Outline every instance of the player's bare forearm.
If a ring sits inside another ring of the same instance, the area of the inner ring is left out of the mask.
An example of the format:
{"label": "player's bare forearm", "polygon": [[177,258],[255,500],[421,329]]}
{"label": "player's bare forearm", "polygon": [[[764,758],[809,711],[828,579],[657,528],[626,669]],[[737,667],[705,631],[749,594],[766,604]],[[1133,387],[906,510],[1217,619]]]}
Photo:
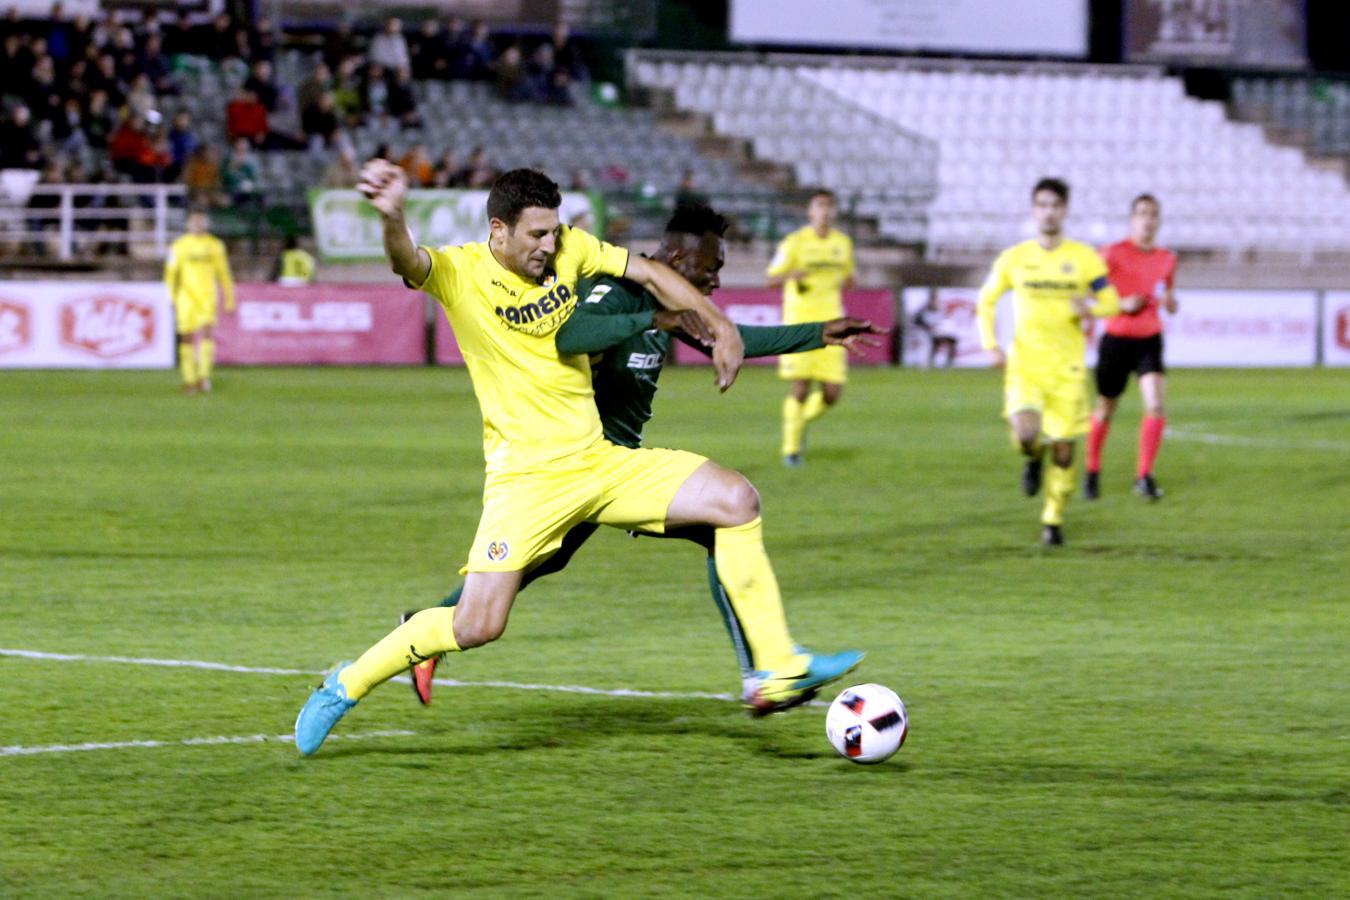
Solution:
{"label": "player's bare forearm", "polygon": [[663,307],[673,310],[694,310],[708,327],[714,338],[714,366],[717,372],[719,388],[726,390],[733,383],[744,357],[744,347],[741,337],[734,324],[706,297],[681,276],[664,264],[638,256],[631,256],[625,276],[646,287]]}
{"label": "player's bare forearm", "polygon": [[424,284],[430,272],[432,262],[428,252],[414,243],[400,209],[397,215],[389,216],[382,214],[383,236],[384,246],[392,271],[414,285]]}

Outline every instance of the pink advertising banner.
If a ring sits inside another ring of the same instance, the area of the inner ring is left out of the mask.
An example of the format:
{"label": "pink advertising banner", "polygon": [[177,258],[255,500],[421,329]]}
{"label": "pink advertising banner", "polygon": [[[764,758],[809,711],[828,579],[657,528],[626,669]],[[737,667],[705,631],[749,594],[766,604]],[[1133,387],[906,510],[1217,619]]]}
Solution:
{"label": "pink advertising banner", "polygon": [[224,365],[407,365],[425,363],[425,325],[423,296],[399,286],[355,284],[318,284],[290,287],[267,283],[237,284],[237,309],[232,313],[221,312],[216,331],[217,360]]}
{"label": "pink advertising banner", "polygon": [[[776,326],[782,323],[782,299],[780,290],[756,288],[744,289],[727,288],[717,291],[712,299],[736,324],[752,326]],[[844,305],[847,315],[869,320],[875,325],[888,331],[893,328],[895,317],[895,298],[890,290],[855,290],[845,294]],[[880,338],[881,347],[867,348],[862,356],[850,354],[850,365],[885,365],[890,363],[890,343],[888,338]],[[706,364],[711,362],[706,355],[680,342],[675,342],[674,360],[679,364]],[[778,357],[745,360],[747,364],[773,364]]]}
{"label": "pink advertising banner", "polygon": [[464,365],[464,360],[459,348],[452,329],[449,324],[444,310],[437,304],[433,304],[435,319],[434,342],[434,362],[439,365],[447,365],[460,366]]}

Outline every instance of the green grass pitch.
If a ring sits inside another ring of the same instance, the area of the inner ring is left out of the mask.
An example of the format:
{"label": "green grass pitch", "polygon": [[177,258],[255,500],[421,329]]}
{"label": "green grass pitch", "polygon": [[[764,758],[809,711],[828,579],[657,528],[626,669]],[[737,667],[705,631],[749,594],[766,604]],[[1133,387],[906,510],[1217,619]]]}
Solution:
{"label": "green grass pitch", "polygon": [[[302,760],[284,739],[319,672],[383,636],[403,609],[432,603],[453,585],[476,523],[481,485],[480,424],[465,373],[433,370],[224,370],[211,397],[181,397],[172,373],[0,373],[0,648],[87,657],[73,662],[0,654],[0,897],[649,897],[1326,897],[1350,894],[1350,587],[1350,371],[1176,371],[1169,380],[1171,425],[1156,474],[1168,496],[1151,507],[1130,494],[1139,410],[1133,388],[1109,441],[1100,502],[1070,501],[1063,549],[1037,545],[1039,503],[1018,494],[1018,463],[999,420],[997,373],[855,370],[841,406],[812,428],[806,469],[786,470],[776,460],[782,384],[761,368],[718,397],[709,370],[667,371],[648,443],[695,449],[746,473],[762,492],[767,536],[796,638],[825,650],[857,645],[870,653],[853,680],[884,682],[907,700],[912,724],[906,748],[883,766],[857,767],[832,754],[818,706],[754,722],[721,695],[738,689],[734,657],[707,592],[698,548],[602,531],[567,571],[526,591],[501,642],[447,661],[438,674],[472,684],[439,687],[432,707],[419,708],[406,684],[386,684],[351,713],[316,757]],[[486,686],[485,681],[670,693],[676,696],[620,696]],[[205,661],[295,674],[153,666],[109,658]],[[158,742],[61,753],[54,746]]]}

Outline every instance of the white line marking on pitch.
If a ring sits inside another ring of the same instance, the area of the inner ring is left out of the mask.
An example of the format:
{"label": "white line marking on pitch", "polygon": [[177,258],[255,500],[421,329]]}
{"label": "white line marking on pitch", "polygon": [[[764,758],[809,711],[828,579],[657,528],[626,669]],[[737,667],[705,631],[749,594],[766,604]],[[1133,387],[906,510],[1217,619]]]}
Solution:
{"label": "white line marking on pitch", "polygon": [[1194,442],[1214,445],[1274,449],[1306,449],[1317,450],[1350,451],[1350,442],[1294,439],[1248,437],[1190,430],[1183,427],[1168,427],[1165,432],[1167,437],[1185,442]]}
{"label": "white line marking on pitch", "polygon": [[[202,661],[113,656],[99,656],[51,653],[18,649],[0,648],[0,657],[14,657],[38,660],[107,663],[210,670],[249,674],[322,676],[324,672],[270,667],[249,667]],[[632,689],[605,689],[576,685],[556,685],[502,681],[463,681],[455,679],[439,678],[434,680],[435,685],[457,688],[489,688],[553,692],[613,697],[661,699],[705,699],[731,701],[739,699],[727,693],[651,691]],[[407,683],[411,682],[407,676],[399,676],[392,680]]]}
{"label": "white line marking on pitch", "polygon": [[[275,735],[220,736],[174,740],[139,740],[116,742],[95,742],[66,745],[24,746],[20,745],[0,746],[0,757],[137,748],[154,748],[174,746],[205,746],[268,743],[294,743],[294,734]],[[328,740],[360,740],[384,737],[414,736],[416,732],[401,730],[386,730],[359,734],[329,735]]]}

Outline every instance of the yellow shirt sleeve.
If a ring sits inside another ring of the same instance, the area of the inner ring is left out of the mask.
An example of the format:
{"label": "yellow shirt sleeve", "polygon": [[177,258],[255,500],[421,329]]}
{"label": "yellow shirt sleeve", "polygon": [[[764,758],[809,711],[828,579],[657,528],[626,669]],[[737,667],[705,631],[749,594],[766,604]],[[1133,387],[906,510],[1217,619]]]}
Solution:
{"label": "yellow shirt sleeve", "polygon": [[171,302],[178,303],[178,295],[180,268],[175,241],[171,246],[165,262],[164,275],[164,281],[169,292]]}
{"label": "yellow shirt sleeve", "polygon": [[1121,314],[1120,299],[1118,292],[1110,281],[1108,268],[1098,252],[1088,247],[1087,253],[1089,258],[1085,268],[1091,289],[1096,299],[1092,312],[1093,316],[1103,318]]}
{"label": "yellow shirt sleeve", "polygon": [[580,229],[563,225],[562,239],[566,242],[568,252],[578,253],[579,259],[577,271],[582,276],[610,275],[622,278],[626,271],[628,262],[628,251],[624,248],[609,244]]}
{"label": "yellow shirt sleeve", "polygon": [[779,276],[796,268],[794,251],[795,245],[792,235],[788,235],[779,244],[766,272],[766,276],[771,278]]}
{"label": "yellow shirt sleeve", "polygon": [[977,303],[977,311],[982,347],[987,350],[995,349],[998,345],[995,326],[996,322],[996,310],[998,301],[1012,286],[1009,270],[1009,251],[1003,251],[995,261],[989,275],[980,290]]}
{"label": "yellow shirt sleeve", "polygon": [[420,284],[407,283],[414,289],[423,291],[437,299],[442,306],[448,310],[463,293],[463,280],[468,268],[468,263],[462,248],[457,246],[448,246],[437,248],[423,246],[431,259],[431,266],[424,282]]}
{"label": "yellow shirt sleeve", "polygon": [[234,311],[235,304],[234,284],[224,243],[218,239],[215,243],[216,273],[220,286],[226,311]]}

